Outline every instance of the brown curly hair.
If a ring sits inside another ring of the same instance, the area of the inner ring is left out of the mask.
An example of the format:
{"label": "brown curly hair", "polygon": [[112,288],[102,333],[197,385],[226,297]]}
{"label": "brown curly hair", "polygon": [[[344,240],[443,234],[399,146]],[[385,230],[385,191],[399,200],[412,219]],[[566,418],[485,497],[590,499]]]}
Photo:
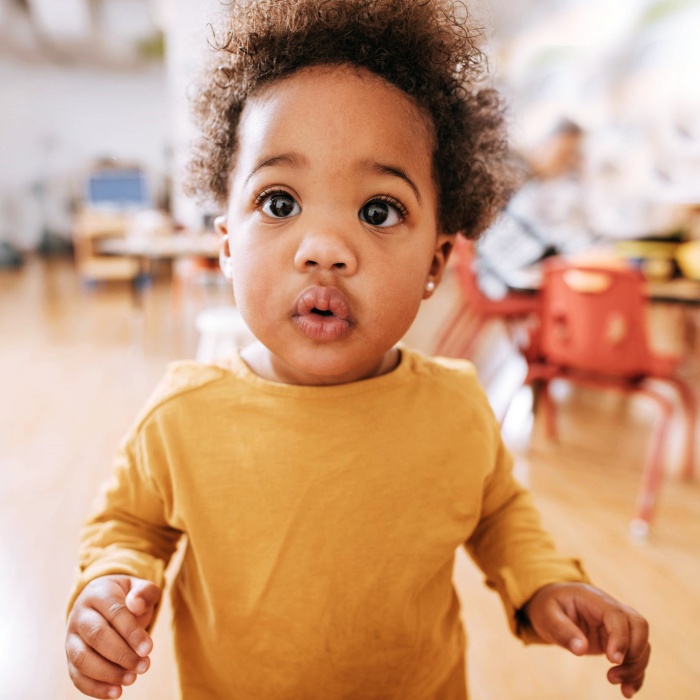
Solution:
{"label": "brown curly hair", "polygon": [[490,223],[512,192],[503,105],[496,90],[481,86],[486,73],[484,55],[478,47],[479,31],[471,26],[465,3],[439,0],[234,0],[226,9],[221,27],[212,30],[210,42],[216,56],[196,87],[192,108],[201,133],[195,143],[185,187],[188,194],[212,197],[218,205],[226,204],[229,177],[235,155],[238,123],[247,98],[263,86],[305,67],[331,64],[351,64],[371,71],[402,90],[431,118],[434,129],[433,175],[439,194],[439,221],[443,231],[476,238]]}

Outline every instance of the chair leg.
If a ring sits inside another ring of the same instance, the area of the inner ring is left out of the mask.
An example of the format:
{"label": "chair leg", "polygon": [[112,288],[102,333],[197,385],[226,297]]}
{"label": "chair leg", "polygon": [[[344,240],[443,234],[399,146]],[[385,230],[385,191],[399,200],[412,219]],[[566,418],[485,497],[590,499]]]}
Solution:
{"label": "chair leg", "polygon": [[485,322],[485,317],[473,314],[469,304],[464,302],[449,317],[445,324],[433,351],[434,355],[444,355],[450,357],[460,357],[469,358]]}
{"label": "chair leg", "polygon": [[556,406],[549,389],[549,381],[543,379],[539,381],[539,386],[535,385],[534,391],[536,404],[542,406],[544,414],[546,434],[549,439],[553,441],[558,441],[558,432],[556,418]]}
{"label": "chair leg", "polygon": [[470,358],[477,343],[476,342],[485,324],[485,318],[479,315],[475,320],[473,325],[463,342],[458,349],[458,357]]}
{"label": "chair leg", "polygon": [[637,503],[635,515],[630,525],[631,534],[638,538],[645,538],[650,525],[656,508],[659,493],[664,474],[664,455],[668,431],[673,408],[672,404],[664,397],[648,389],[640,389],[639,391],[654,399],[661,408],[661,416],[658,421],[651,443],[643,473],[637,499]]}
{"label": "chair leg", "polygon": [[682,401],[686,422],[686,445],[684,458],[684,462],[681,474],[683,479],[689,481],[693,480],[695,475],[695,462],[696,458],[695,449],[695,433],[697,425],[697,414],[698,414],[696,398],[692,388],[684,382],[673,377],[670,381],[676,386]]}

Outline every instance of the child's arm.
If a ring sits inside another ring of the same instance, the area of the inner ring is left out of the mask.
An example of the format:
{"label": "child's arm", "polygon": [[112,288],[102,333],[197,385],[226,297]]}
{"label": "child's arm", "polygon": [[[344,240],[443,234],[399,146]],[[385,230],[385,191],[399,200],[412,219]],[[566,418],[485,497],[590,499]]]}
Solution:
{"label": "child's arm", "polygon": [[79,570],[68,605],[69,611],[83,588],[94,579],[106,575],[121,574],[151,581],[162,589],[165,569],[183,533],[171,525],[168,512],[172,510],[172,487],[168,481],[166,460],[162,455],[164,448],[158,442],[157,430],[144,429],[138,434],[129,438],[116,456],[114,474],[104,488],[91,516],[82,529],[79,556]]}
{"label": "child's arm", "polygon": [[117,457],[114,475],[106,487],[93,515],[82,530],[79,573],[68,605],[68,625],[65,643],[70,675],[78,690],[97,698],[115,698],[121,695],[121,686],[133,684],[137,674],[147,671],[152,643],[146,629],[153,624],[164,581],[164,571],[182,533],[170,525],[167,513],[172,499],[156,431],[146,428],[126,441]]}
{"label": "child's arm", "polygon": [[607,677],[611,684],[621,684],[621,691],[625,698],[630,698],[641,688],[651,651],[648,638],[648,625],[645,619],[633,609],[623,605],[598,589],[586,584],[564,583],[545,586],[534,594],[522,609],[523,624],[529,624],[537,635],[544,641],[557,644],[566,648],[576,655],[593,654],[605,654],[609,661],[616,665],[608,671]]}
{"label": "child's arm", "polygon": [[95,579],[88,583],[77,598],[69,614],[66,639],[66,652],[70,677],[77,688],[86,695],[97,698],[118,698],[121,694],[121,686],[134,684],[138,674],[144,673],[149,667],[149,655],[152,649],[152,641],[146,630],[153,620],[156,606],[161,596],[160,588],[152,582],[124,575],[107,575]]}
{"label": "child's arm", "polygon": [[519,612],[538,590],[549,584],[566,582],[589,583],[588,579],[579,562],[561,556],[549,534],[543,529],[539,513],[535,507],[530,493],[516,481],[512,474],[512,458],[496,434],[495,438],[498,442],[494,470],[485,480],[480,519],[465,547],[485,575],[487,585],[498,592],[506,609],[508,620],[513,632],[527,642],[543,642],[530,627],[523,625]]}
{"label": "child's arm", "polygon": [[501,595],[513,631],[526,642],[543,642],[560,644],[577,654],[605,653],[612,663],[618,664],[608,672],[609,682],[622,684],[622,694],[630,698],[641,686],[649,657],[648,630],[646,621],[635,611],[619,603],[590,585],[579,563],[559,555],[552,539],[542,527],[530,494],[512,476],[510,456],[498,438],[498,447],[494,470],[485,483],[481,517],[478,526],[466,544],[467,550],[486,575],[487,584]]}

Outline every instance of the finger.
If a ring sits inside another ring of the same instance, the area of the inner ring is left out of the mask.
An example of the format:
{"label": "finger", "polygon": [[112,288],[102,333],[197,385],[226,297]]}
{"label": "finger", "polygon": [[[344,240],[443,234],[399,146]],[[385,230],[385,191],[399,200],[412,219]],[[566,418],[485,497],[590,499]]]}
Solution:
{"label": "finger", "polygon": [[112,596],[104,598],[97,598],[90,602],[93,607],[127,643],[138,656],[145,657],[151,652],[153,645],[150,636],[138,623],[137,619],[128,609],[124,600]]}
{"label": "finger", "polygon": [[648,661],[649,649],[649,625],[645,618],[632,609],[628,610],[629,618],[630,641],[628,650],[626,655],[625,662],[633,662],[645,655]]}
{"label": "finger", "polygon": [[650,656],[651,647],[648,645],[646,650],[639,658],[632,662],[625,662],[623,665],[614,667],[608,671],[608,679],[611,683],[624,685],[639,683],[640,688]]}
{"label": "finger", "polygon": [[545,641],[551,641],[569,650],[576,655],[582,655],[586,653],[588,649],[588,641],[586,637],[580,629],[559,605],[556,601],[553,601],[546,611],[547,618],[546,626],[550,639]]}
{"label": "finger", "polygon": [[74,667],[78,673],[95,681],[99,681],[113,686],[133,684],[137,678],[136,673],[129,671],[107,660],[92,649],[76,634],[70,634],[66,643],[66,654],[70,665]]}
{"label": "finger", "polygon": [[[132,586],[126,597],[125,602],[128,610],[134,615],[139,618],[148,613],[153,614],[155,607],[160,600],[161,594],[159,587],[155,584],[149,581],[138,579],[132,579]],[[150,618],[146,623],[150,623]]]}
{"label": "finger", "polygon": [[74,666],[69,666],[69,675],[76,688],[84,694],[93,698],[112,699],[121,697],[122,691],[121,687],[117,685],[112,685],[91,679],[77,671]]}
{"label": "finger", "polygon": [[83,641],[105,659],[114,663],[126,670],[141,673],[147,669],[147,659],[143,659],[135,652],[118,632],[113,629],[103,615],[93,608],[85,607],[81,612],[75,624],[74,630]]}
{"label": "finger", "polygon": [[612,607],[606,610],[603,615],[603,624],[607,633],[607,644],[605,648],[605,652],[609,661],[616,664],[622,664],[627,655],[630,645],[630,626],[627,613],[622,608]]}
{"label": "finger", "polygon": [[624,684],[621,687],[621,691],[624,697],[628,698],[632,698],[641,688],[643,683],[643,678],[638,681],[634,683]]}

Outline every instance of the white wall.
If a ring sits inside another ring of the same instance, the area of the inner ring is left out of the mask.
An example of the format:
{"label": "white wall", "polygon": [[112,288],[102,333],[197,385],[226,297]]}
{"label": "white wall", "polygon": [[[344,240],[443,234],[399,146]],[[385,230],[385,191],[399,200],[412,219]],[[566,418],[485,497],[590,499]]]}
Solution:
{"label": "white wall", "polygon": [[178,221],[195,228],[201,225],[203,213],[216,213],[184,196],[178,185],[182,178],[189,155],[191,142],[196,133],[191,119],[189,98],[193,83],[205,63],[211,56],[207,41],[207,24],[215,20],[223,8],[219,0],[169,0],[164,4],[167,9],[166,24],[166,68],[170,103],[172,107],[173,145],[173,177],[174,185],[172,195],[173,212]]}
{"label": "white wall", "polygon": [[32,248],[39,239],[44,224],[33,189],[37,182],[48,179],[50,196],[49,226],[60,233],[67,232],[69,222],[65,209],[65,200],[80,183],[83,174],[93,160],[106,155],[136,161],[158,177],[163,175],[166,164],[166,152],[171,132],[164,66],[154,66],[141,72],[121,73],[84,67],[52,65],[45,62],[32,64],[0,57],[0,240],[9,240],[25,248]]}

